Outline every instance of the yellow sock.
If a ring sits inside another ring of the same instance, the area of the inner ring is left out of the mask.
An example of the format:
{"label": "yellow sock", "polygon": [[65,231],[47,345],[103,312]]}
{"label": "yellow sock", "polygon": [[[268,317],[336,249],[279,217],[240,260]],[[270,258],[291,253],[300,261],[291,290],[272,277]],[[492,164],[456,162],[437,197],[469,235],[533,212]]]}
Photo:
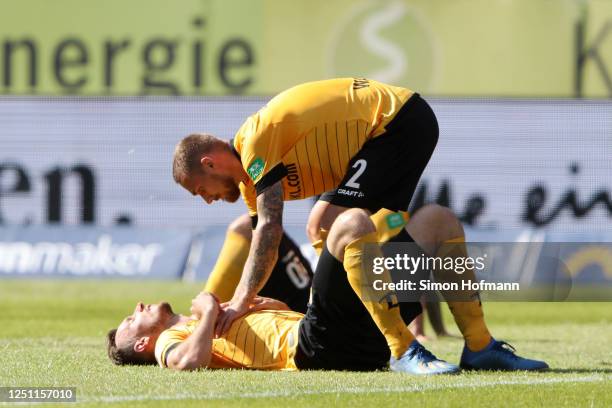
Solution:
{"label": "yellow sock", "polygon": [[233,231],[228,230],[224,243],[215,265],[203,290],[214,294],[219,298],[220,302],[230,301],[242,275],[244,265],[248,257],[250,246],[250,242],[243,236]]}
{"label": "yellow sock", "polygon": [[[473,351],[478,351],[483,349],[489,344],[491,337],[485,322],[481,303],[477,291],[469,292],[464,292],[448,294],[442,293],[445,297],[448,297],[447,302],[456,322],[464,338],[468,348]],[[444,258],[448,257],[452,258],[468,256],[464,237],[459,237],[444,242],[436,255],[437,257]],[[461,287],[460,280],[476,280],[473,269],[467,269],[464,273],[460,275],[452,271],[448,273],[439,273],[442,271],[434,271],[437,282],[450,282],[455,281],[459,283],[459,287]]]}
{"label": "yellow sock", "polygon": [[[399,358],[408,348],[414,337],[408,329],[406,324],[401,317],[399,308],[394,294],[388,297],[373,289],[373,281],[378,278],[384,282],[392,282],[389,274],[386,270],[380,275],[373,275],[373,256],[383,256],[378,247],[370,246],[366,254],[365,244],[377,243],[377,232],[372,232],[348,244],[345,249],[343,265],[347,273],[349,282],[355,293],[359,296],[375,323],[386,339],[393,356]],[[394,306],[389,300],[393,300]]]}
{"label": "yellow sock", "polygon": [[312,245],[316,252],[317,256],[320,256],[322,251],[329,232],[328,231],[324,229],[320,229],[320,236],[321,238],[313,242]]}
{"label": "yellow sock", "polygon": [[407,223],[409,219],[409,213],[405,211],[393,211],[383,208],[369,217],[375,225],[378,236],[378,242],[386,242],[399,233],[401,230]]}

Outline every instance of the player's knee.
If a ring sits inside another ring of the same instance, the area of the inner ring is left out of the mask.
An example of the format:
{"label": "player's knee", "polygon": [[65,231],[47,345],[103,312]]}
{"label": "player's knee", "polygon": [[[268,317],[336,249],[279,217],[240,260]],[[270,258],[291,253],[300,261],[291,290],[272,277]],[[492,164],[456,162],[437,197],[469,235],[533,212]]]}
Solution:
{"label": "player's knee", "polygon": [[316,207],[314,207],[309,216],[306,227],[306,232],[307,236],[311,243],[312,243],[320,239],[321,222],[322,212],[318,211],[315,211]]}
{"label": "player's knee", "polygon": [[327,241],[327,246],[332,255],[341,261],[344,254],[344,248],[349,244],[359,238],[376,231],[375,227],[371,220],[367,211],[362,209],[353,208],[346,211],[338,216],[331,229]]}
{"label": "player's knee", "polygon": [[244,214],[232,221],[228,227],[228,231],[231,231],[241,235],[247,239],[247,240],[251,240],[252,232],[252,226],[250,217],[248,214]]}
{"label": "player's knee", "polygon": [[445,226],[445,228],[440,229],[446,232],[448,236],[442,238],[445,239],[455,238],[464,234],[462,225],[460,221],[454,212],[450,209],[442,206],[436,205],[436,217],[439,223]]}
{"label": "player's knee", "polygon": [[463,228],[461,222],[451,209],[437,204],[430,204],[420,209],[415,215],[421,218],[425,218],[430,225],[435,228],[433,230],[439,232],[441,240],[455,238],[463,235]]}
{"label": "player's knee", "polygon": [[368,211],[361,209],[356,208],[348,210],[339,216],[334,224],[334,228],[338,231],[342,233],[342,235],[353,239],[353,240],[365,235],[376,231],[375,227],[371,220]]}
{"label": "player's knee", "polygon": [[428,213],[430,217],[433,217],[438,220],[449,221],[457,220],[457,218],[453,211],[449,208],[438,204],[428,204],[422,208],[419,212],[424,212]]}
{"label": "player's knee", "polygon": [[331,227],[338,216],[348,209],[345,207],[337,206],[325,201],[319,200],[313,207],[310,213],[306,228],[306,233],[311,242],[314,242],[322,238],[321,235],[321,230],[330,231]]}

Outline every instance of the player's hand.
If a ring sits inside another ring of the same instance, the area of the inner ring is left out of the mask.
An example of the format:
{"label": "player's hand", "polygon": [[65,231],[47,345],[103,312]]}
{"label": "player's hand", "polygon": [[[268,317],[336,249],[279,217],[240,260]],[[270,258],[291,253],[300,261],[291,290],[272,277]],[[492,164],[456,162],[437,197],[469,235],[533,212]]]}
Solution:
{"label": "player's hand", "polygon": [[220,307],[219,302],[217,297],[211,293],[207,292],[200,292],[192,301],[191,309],[190,310],[193,316],[200,319],[204,316],[211,316],[216,319],[218,316],[220,311]]}
{"label": "player's hand", "polygon": [[241,301],[237,301],[233,299],[231,301],[225,302],[220,305],[222,312],[217,320],[215,328],[215,335],[217,338],[220,337],[228,331],[235,320],[239,318],[245,314],[249,311],[249,302]]}

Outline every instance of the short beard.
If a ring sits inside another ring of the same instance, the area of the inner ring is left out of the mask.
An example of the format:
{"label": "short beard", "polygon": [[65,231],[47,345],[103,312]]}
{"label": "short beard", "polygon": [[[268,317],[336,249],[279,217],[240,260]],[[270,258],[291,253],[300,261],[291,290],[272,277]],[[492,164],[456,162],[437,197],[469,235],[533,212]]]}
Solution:
{"label": "short beard", "polygon": [[227,202],[232,203],[236,202],[240,196],[240,190],[231,177],[227,177],[224,181],[224,182],[226,189],[225,197],[222,199]]}
{"label": "short beard", "polygon": [[232,203],[236,202],[239,198],[240,196],[240,192],[239,188],[232,184],[227,195],[224,200],[228,202]]}

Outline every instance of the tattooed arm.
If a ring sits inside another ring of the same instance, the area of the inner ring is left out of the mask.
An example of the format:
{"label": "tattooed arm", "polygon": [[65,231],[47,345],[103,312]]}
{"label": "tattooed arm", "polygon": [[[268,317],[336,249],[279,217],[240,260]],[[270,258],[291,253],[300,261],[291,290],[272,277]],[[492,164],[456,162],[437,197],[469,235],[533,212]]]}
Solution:
{"label": "tattooed arm", "polygon": [[283,232],[282,224],[283,206],[283,196],[282,185],[280,181],[267,189],[257,197],[257,205],[258,217],[257,226],[253,234],[249,255],[245,264],[241,279],[234,295],[235,300],[243,300],[247,303],[253,299],[265,284],[269,277],[277,260],[279,247]]}
{"label": "tattooed arm", "polygon": [[278,250],[283,232],[282,224],[283,206],[283,193],[281,180],[267,189],[257,197],[257,203],[258,219],[257,226],[253,234],[249,255],[245,264],[241,278],[232,300],[224,305],[224,312],[218,320],[216,332],[219,336],[226,332],[234,320],[248,311],[248,306],[267,281],[278,258]]}

